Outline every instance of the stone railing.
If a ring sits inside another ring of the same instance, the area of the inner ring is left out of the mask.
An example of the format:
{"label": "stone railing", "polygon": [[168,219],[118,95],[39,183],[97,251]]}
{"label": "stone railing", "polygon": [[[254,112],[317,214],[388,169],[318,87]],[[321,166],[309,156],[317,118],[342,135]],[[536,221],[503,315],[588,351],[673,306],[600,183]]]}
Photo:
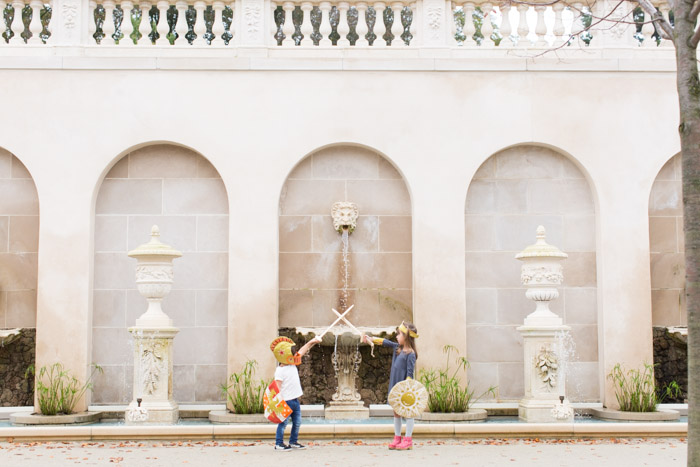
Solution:
{"label": "stone railing", "polygon": [[[626,3],[619,5],[604,1],[594,4],[592,9],[579,2],[537,6],[502,4],[486,1],[445,1],[433,0],[405,1],[351,1],[201,0],[163,0],[157,1],[111,0],[54,0],[49,4],[38,0],[0,1],[4,24],[0,45],[80,45],[134,47],[169,46],[202,47],[260,46],[288,48],[396,48],[417,47],[548,48],[566,46],[578,41],[583,46],[640,45],[646,47],[664,44],[645,14]],[[598,18],[611,12],[608,17],[622,22],[615,26],[610,23],[598,24]],[[667,3],[659,2],[657,6],[667,19],[670,11]]]}

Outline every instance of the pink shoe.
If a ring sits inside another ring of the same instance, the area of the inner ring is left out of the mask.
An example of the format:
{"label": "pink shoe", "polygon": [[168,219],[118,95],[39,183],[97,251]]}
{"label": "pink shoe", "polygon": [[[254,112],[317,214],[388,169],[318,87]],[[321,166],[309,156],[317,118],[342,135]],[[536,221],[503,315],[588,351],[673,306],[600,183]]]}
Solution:
{"label": "pink shoe", "polygon": [[389,448],[390,450],[394,450],[401,444],[402,440],[401,436],[395,436],[393,441],[389,444]]}
{"label": "pink shoe", "polygon": [[394,449],[399,450],[411,450],[413,446],[412,443],[412,437],[404,437],[400,444]]}

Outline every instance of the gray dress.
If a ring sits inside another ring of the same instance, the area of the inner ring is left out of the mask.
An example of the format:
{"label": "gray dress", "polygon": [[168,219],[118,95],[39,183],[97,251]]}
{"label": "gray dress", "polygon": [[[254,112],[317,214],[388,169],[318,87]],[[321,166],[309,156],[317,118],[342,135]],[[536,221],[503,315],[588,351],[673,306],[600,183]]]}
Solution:
{"label": "gray dress", "polygon": [[416,355],[414,352],[408,353],[401,351],[397,352],[399,344],[390,340],[384,339],[382,343],[383,346],[392,348],[392,362],[388,392],[390,393],[395,384],[408,378],[414,378],[414,374],[416,359]]}

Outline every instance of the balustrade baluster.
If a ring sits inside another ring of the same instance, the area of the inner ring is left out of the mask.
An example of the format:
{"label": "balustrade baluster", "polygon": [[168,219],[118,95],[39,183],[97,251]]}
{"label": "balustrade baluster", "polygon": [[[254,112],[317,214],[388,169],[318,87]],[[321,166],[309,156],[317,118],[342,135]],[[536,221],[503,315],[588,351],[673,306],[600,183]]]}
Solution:
{"label": "balustrade baluster", "polygon": [[[450,0],[446,0],[446,8],[448,20],[448,33],[449,35],[447,43],[451,46],[456,45],[461,45],[457,38],[458,29],[457,18],[456,11],[457,13],[457,3]],[[463,33],[463,27],[462,29],[462,35]]]}
{"label": "balustrade baluster", "polygon": [[386,8],[386,4],[383,2],[378,2],[374,4],[374,8],[376,12],[376,22],[374,28],[374,32],[377,37],[374,43],[374,47],[386,47],[387,45],[386,41],[383,36],[385,35],[386,31],[386,26],[384,22],[384,12]]}
{"label": "balustrade baluster", "polygon": [[24,42],[24,39],[21,37],[23,32],[22,11],[25,5],[23,1],[17,0],[12,0],[12,6],[14,9],[14,14],[13,29],[14,35],[9,44],[18,45]]}
{"label": "balustrade baluster", "polygon": [[467,2],[463,4],[463,10],[465,18],[464,32],[465,38],[464,45],[473,45],[471,41],[477,42],[474,36],[476,32],[476,28],[474,22],[475,4],[471,2]]}
{"label": "balustrade baluster", "polygon": [[132,20],[132,10],[134,6],[133,2],[130,0],[122,0],[121,5],[123,12],[123,18],[121,28],[123,37],[120,43],[123,43],[126,47],[131,47],[135,45],[130,35],[134,32]]}
{"label": "balustrade baluster", "polygon": [[535,46],[542,47],[547,45],[546,39],[547,27],[544,19],[544,15],[546,10],[546,6],[534,6],[537,16],[537,20],[535,30],[537,37]]}
{"label": "balustrade baluster", "polygon": [[211,40],[211,45],[224,46],[224,42],[223,35],[225,30],[223,20],[223,13],[225,6],[224,2],[220,0],[215,0],[212,5],[214,12],[214,22],[212,28],[212,32],[215,37]]}
{"label": "balustrade baluster", "polygon": [[569,38],[564,36],[565,32],[562,16],[563,11],[566,5],[560,2],[559,2],[553,5],[553,9],[555,16],[555,20],[553,28],[554,40],[553,44],[555,47],[560,45],[565,42]]}
{"label": "balustrade baluster", "polygon": [[302,15],[303,13],[301,28],[301,32],[303,36],[301,43],[302,46],[307,47],[313,47],[313,40],[312,36],[313,32],[313,27],[311,19],[311,13],[313,9],[313,4],[309,1],[304,1],[301,5]]}
{"label": "balustrade baluster", "polygon": [[518,37],[518,41],[517,45],[521,47],[528,47],[529,45],[528,32],[529,34],[529,27],[527,21],[527,13],[529,9],[529,5],[518,4],[516,8],[519,14],[518,26],[517,31]]}
{"label": "balustrade baluster", "polygon": [[321,10],[322,14],[320,30],[322,37],[320,41],[320,46],[329,47],[333,44],[330,39],[330,35],[332,31],[332,28],[330,20],[330,14],[332,6],[330,2],[321,2],[319,6]]}
{"label": "balustrade baluster", "polygon": [[[96,1],[90,0],[88,3],[88,39],[89,43],[96,43],[96,39],[94,37],[97,28],[95,18],[95,14],[97,6]],[[14,11],[17,11],[16,7]]]}
{"label": "balustrade baluster", "polygon": [[514,44],[511,36],[512,34],[512,26],[510,21],[510,17],[511,5],[504,5],[500,7],[501,17],[502,17],[501,24],[499,30],[502,36],[500,47],[510,47]]}
{"label": "balustrade baluster", "polygon": [[230,44],[235,38],[237,33],[235,17],[237,13],[235,6],[235,0],[228,5],[228,9],[225,8],[224,12],[225,12],[230,21],[230,25],[228,29],[228,43]]}
{"label": "balustrade baluster", "polygon": [[114,38],[112,37],[115,32],[114,17],[114,12],[116,5],[114,0],[104,0],[103,4],[105,11],[105,19],[103,27],[104,32],[105,36],[101,43],[105,44],[114,44]]}
{"label": "balustrade baluster", "polygon": [[394,37],[391,44],[392,47],[401,47],[405,45],[401,38],[401,34],[403,33],[403,28],[401,22],[401,15],[403,7],[403,3],[399,2],[392,2],[391,5],[391,9],[394,14],[394,19],[393,23],[391,27],[391,32]]}
{"label": "balustrade baluster", "polygon": [[337,31],[340,36],[336,44],[340,47],[349,47],[350,43],[347,37],[350,30],[349,27],[347,15],[349,8],[349,2],[341,2],[338,4],[339,16],[339,21]]}
{"label": "balustrade baluster", "polygon": [[186,37],[188,30],[186,15],[188,8],[188,2],[184,1],[177,1],[175,5],[178,12],[178,15],[175,30],[178,36],[174,44],[184,46],[189,44]]}
{"label": "balustrade baluster", "polygon": [[158,41],[157,39],[156,44],[161,45],[167,45],[168,41],[167,36],[169,32],[169,27],[167,19],[168,11],[170,5],[168,0],[158,0],[156,4],[157,10],[158,8],[159,17],[157,25],[156,30],[159,36]]}
{"label": "balustrade baluster", "polygon": [[30,6],[32,10],[32,19],[30,25],[30,32],[33,34],[28,42],[30,44],[37,45],[42,44],[40,35],[42,30],[41,18],[40,17],[40,12],[43,7],[43,3],[42,0],[30,0]]}
{"label": "balustrade baluster", "polygon": [[[670,24],[669,14],[671,10],[670,5],[667,1],[663,1],[659,6],[659,9],[664,19]],[[673,46],[673,42],[669,40],[663,38],[662,36],[660,45],[666,47]]]}
{"label": "balustrade baluster", "polygon": [[143,45],[147,45],[151,44],[151,39],[149,36],[152,30],[150,19],[151,2],[146,1],[141,1],[139,4],[139,8],[141,12],[141,21],[139,25],[139,30],[141,37],[139,40],[139,44]]}
{"label": "balustrade baluster", "polygon": [[4,15],[7,4],[4,0],[0,0],[0,34],[3,34],[2,39],[0,39],[0,46],[2,46],[5,42],[4,38],[8,28],[7,27],[4,20]]}
{"label": "balustrade baluster", "polygon": [[283,47],[290,47],[294,46],[293,33],[294,35],[293,12],[296,5],[292,2],[288,1],[283,3],[283,7],[285,14],[284,19],[283,32],[285,36],[283,43]]}
{"label": "balustrade baluster", "polygon": [[356,46],[361,47],[368,47],[368,42],[366,36],[369,30],[366,20],[366,13],[369,5],[365,2],[358,2],[356,6],[358,13],[358,22],[356,28],[356,32],[359,36],[356,42]]}
{"label": "balustrade baluster", "polygon": [[652,20],[651,16],[647,12],[643,12],[644,17],[641,32],[643,36],[643,40],[640,45],[647,47],[656,47],[657,44],[653,36],[655,32],[654,26],[651,20]]}
{"label": "balustrade baluster", "polygon": [[484,2],[486,3],[482,3],[481,7],[483,14],[482,25],[481,30],[483,37],[482,44],[480,45],[487,47],[493,47],[495,44],[491,37],[494,31],[492,20],[493,10],[493,4],[489,2]]}
{"label": "balustrade baluster", "polygon": [[204,15],[204,11],[206,8],[206,3],[203,1],[195,1],[194,6],[196,13],[196,18],[194,27],[194,31],[196,35],[193,45],[198,46],[206,46],[207,44],[205,36],[206,31],[206,27]]}

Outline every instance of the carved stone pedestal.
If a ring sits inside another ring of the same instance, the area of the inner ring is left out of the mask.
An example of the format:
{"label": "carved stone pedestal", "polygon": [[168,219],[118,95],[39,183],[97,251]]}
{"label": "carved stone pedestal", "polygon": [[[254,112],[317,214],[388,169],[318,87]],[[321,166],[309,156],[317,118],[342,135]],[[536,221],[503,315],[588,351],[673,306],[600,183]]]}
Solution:
{"label": "carved stone pedestal", "polygon": [[345,419],[365,419],[369,418],[369,409],[363,405],[360,394],[356,390],[356,379],[361,359],[358,347],[359,336],[353,336],[350,340],[355,345],[338,344],[332,357],[337,383],[337,391],[333,394],[331,403],[325,410],[325,418],[338,420]]}
{"label": "carved stone pedestal", "polygon": [[518,328],[524,339],[524,385],[525,391],[524,398],[520,401],[518,411],[520,419],[529,422],[562,422],[573,421],[573,412],[565,418],[553,412],[554,407],[562,403],[559,396],[565,396],[566,392],[564,375],[561,373],[562,365],[557,334],[568,332],[571,328],[562,325],[544,326],[530,326],[526,325]]}
{"label": "carved stone pedestal", "polygon": [[173,400],[173,382],[172,378],[173,370],[173,339],[179,330],[173,327],[153,328],[144,328],[136,326],[128,329],[134,338],[134,374],[133,399],[129,406],[129,410],[135,410],[138,406],[137,399],[141,399],[140,407],[146,410],[148,415],[145,420],[131,420],[127,416],[125,424],[176,424],[179,418],[179,411],[177,403]]}

